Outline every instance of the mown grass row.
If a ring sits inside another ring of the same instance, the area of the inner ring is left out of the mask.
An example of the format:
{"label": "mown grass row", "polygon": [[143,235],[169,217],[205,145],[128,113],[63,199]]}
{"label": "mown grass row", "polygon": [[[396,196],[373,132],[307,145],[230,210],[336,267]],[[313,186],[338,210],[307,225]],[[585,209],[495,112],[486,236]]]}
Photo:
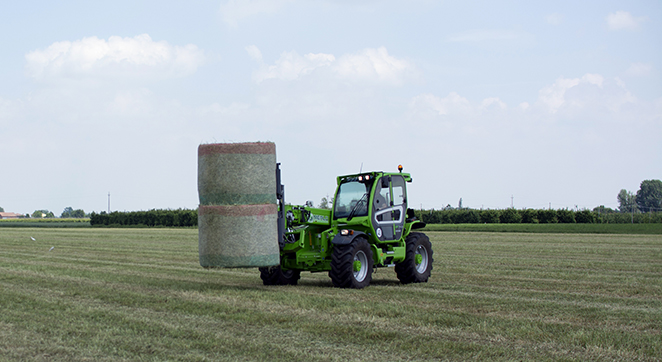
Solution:
{"label": "mown grass row", "polygon": [[89,223],[91,218],[19,218],[17,219],[1,219],[0,224],[40,224],[74,223]]}
{"label": "mown grass row", "polygon": [[434,272],[428,284],[400,285],[392,269],[377,269],[371,286],[362,290],[334,289],[326,273],[303,273],[299,286],[263,287],[256,269],[201,269],[197,259],[197,231],[192,229],[88,229],[4,229],[0,231],[0,354],[3,360],[188,360],[301,361],[430,360],[658,360],[662,352],[662,239],[659,235],[589,235],[453,232],[428,232],[435,252]]}
{"label": "mown grass row", "polygon": [[32,218],[23,218],[21,219],[6,219],[0,220],[0,228],[4,227],[6,228],[10,227],[33,228],[71,228],[90,227],[90,218],[46,218],[42,219]]}

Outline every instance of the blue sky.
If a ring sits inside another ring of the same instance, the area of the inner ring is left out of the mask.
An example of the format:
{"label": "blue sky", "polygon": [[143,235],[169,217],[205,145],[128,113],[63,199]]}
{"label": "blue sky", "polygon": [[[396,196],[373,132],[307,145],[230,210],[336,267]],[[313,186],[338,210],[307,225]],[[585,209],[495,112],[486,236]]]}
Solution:
{"label": "blue sky", "polygon": [[197,147],[200,143],[274,141],[282,167],[287,200],[296,204],[333,194],[336,176],[364,170],[395,171],[399,163],[413,175],[409,198],[412,207],[440,208],[448,204],[480,208],[533,207],[573,208],[617,207],[616,196],[621,188],[636,192],[643,179],[662,179],[662,1],[561,1],[543,4],[527,1],[296,1],[239,0],[178,2],[150,1],[76,2],[17,2],[0,5],[0,142],[2,146],[0,204],[6,211],[26,213],[43,208],[59,214],[68,206],[88,212],[106,210],[109,191],[113,210],[197,207]]}

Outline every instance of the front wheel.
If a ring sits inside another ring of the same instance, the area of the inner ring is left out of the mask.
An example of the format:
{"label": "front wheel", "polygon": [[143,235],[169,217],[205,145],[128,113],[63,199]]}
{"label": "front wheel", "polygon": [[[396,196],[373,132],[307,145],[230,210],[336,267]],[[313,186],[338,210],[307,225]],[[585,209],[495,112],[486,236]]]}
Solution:
{"label": "front wheel", "polygon": [[274,266],[270,267],[259,267],[260,275],[264,285],[296,285],[300,277],[300,271],[296,270],[282,270],[280,266]]}
{"label": "front wheel", "polygon": [[373,265],[373,257],[372,250],[369,243],[364,239],[358,239],[347,245],[336,245],[333,252],[331,264],[331,270],[329,274],[335,287],[360,289],[369,285],[372,277]]}
{"label": "front wheel", "polygon": [[428,238],[424,233],[409,233],[406,239],[406,252],[405,259],[394,267],[398,278],[402,284],[427,282],[432,270],[433,254],[431,244]]}

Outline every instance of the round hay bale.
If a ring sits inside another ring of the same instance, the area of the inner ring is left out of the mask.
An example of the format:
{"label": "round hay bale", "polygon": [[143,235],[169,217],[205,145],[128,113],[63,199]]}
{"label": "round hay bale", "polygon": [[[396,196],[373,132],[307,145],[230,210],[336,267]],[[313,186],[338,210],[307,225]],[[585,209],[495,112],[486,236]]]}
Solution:
{"label": "round hay bale", "polygon": [[276,182],[275,178],[276,162],[275,143],[235,143],[233,144],[210,144],[200,145],[198,151],[198,186],[200,205],[236,205],[276,203]]}
{"label": "round hay bale", "polygon": [[279,265],[280,259],[278,241],[276,182],[276,156],[274,143],[234,143],[232,144],[210,144],[200,145],[198,149],[198,186],[200,205],[198,210],[199,248],[200,264],[204,267],[255,267]]}
{"label": "round hay bale", "polygon": [[278,265],[280,261],[279,247],[277,241],[277,204],[267,204],[265,205],[239,205],[199,206],[199,259],[202,267],[254,267]]}

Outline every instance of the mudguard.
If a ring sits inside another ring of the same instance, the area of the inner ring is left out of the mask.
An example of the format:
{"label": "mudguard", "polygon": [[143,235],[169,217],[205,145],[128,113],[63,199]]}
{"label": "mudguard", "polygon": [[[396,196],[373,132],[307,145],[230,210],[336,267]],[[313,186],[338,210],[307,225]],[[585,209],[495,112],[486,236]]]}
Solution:
{"label": "mudguard", "polygon": [[421,221],[415,221],[412,225],[412,230],[424,228],[426,225],[426,223]]}
{"label": "mudguard", "polygon": [[332,244],[337,245],[347,245],[351,243],[355,238],[361,235],[366,235],[365,233],[358,231],[352,231],[354,232],[350,235],[342,235],[339,233],[335,235],[331,242]]}

